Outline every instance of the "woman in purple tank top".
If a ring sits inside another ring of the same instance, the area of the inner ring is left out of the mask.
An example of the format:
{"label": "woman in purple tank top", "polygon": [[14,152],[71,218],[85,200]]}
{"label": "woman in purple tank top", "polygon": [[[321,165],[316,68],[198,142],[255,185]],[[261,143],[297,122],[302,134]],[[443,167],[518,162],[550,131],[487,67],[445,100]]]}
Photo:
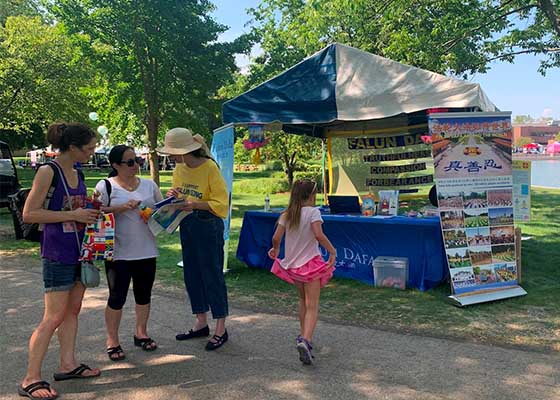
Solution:
{"label": "woman in purple tank top", "polygon": [[[41,365],[53,334],[58,327],[57,333],[60,344],[60,364],[58,372],[54,374],[54,380],[61,380],[99,376],[101,370],[78,363],[75,357],[75,346],[78,324],[78,318],[85,289],[80,280],[79,250],[75,230],[82,237],[85,224],[95,222],[99,211],[85,208],[86,188],[83,178],[73,166],[77,162],[87,162],[94,153],[96,145],[96,134],[86,125],[69,123],[51,124],[48,129],[47,141],[60,151],[54,165],[46,165],[39,168],[23,210],[23,218],[26,223],[35,223],[44,224],[41,240],[41,252],[43,264],[43,277],[45,289],[45,312],[42,320],[31,336],[29,347],[28,369],[26,375],[18,389],[20,395],[32,398],[53,399],[59,394],[41,378]],[[56,184],[47,206],[45,202],[56,174]],[[63,184],[67,186],[69,198]]]}

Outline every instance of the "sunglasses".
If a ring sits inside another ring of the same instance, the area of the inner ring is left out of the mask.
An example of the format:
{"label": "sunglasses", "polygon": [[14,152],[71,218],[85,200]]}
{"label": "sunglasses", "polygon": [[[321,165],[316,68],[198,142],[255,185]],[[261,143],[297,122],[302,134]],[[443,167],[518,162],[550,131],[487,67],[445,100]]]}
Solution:
{"label": "sunglasses", "polygon": [[129,167],[135,166],[134,165],[135,163],[139,165],[143,165],[144,163],[144,159],[140,157],[135,157],[133,160],[132,158],[125,161],[124,160],[119,163],[120,164],[125,164]]}

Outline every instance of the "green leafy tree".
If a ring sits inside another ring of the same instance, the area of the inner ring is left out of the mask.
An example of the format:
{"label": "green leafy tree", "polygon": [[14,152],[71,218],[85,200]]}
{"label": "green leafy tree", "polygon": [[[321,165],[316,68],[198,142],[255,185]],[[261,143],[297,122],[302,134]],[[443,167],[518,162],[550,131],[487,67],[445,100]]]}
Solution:
{"label": "green leafy tree", "polygon": [[47,25],[38,17],[17,16],[7,18],[4,26],[0,26],[0,128],[15,132],[26,132],[34,124],[44,126],[50,122],[63,119],[83,121],[87,116],[84,112],[87,108],[87,98],[80,89],[87,84],[88,69],[82,61],[82,54],[73,41],[62,33],[58,25]]}
{"label": "green leafy tree", "polygon": [[515,143],[515,145],[518,147],[522,147],[531,143],[532,143],[532,139],[528,137],[519,137]]}
{"label": "green leafy tree", "polygon": [[4,0],[0,2],[0,24],[5,25],[7,18],[11,16],[40,16],[40,5],[39,1],[31,0]]}
{"label": "green leafy tree", "polygon": [[551,67],[560,66],[560,0],[541,0],[530,2],[523,0],[494,1],[478,0],[396,0],[392,1],[358,0],[263,0],[260,5],[251,11],[255,22],[253,32],[259,39],[264,52],[251,67],[252,82],[259,81],[290,66],[328,44],[337,41],[401,62],[437,72],[465,76],[471,73],[486,71],[490,62],[497,59],[512,62],[516,55],[526,53],[545,55],[540,67],[541,74]]}
{"label": "green leafy tree", "polygon": [[[58,20],[62,21],[69,33],[82,32],[90,38],[87,44],[92,59],[103,74],[106,93],[99,92],[94,94],[99,113],[110,121],[108,125],[111,132],[123,128],[131,131],[136,138],[147,136],[147,144],[150,150],[150,163],[152,178],[159,184],[159,169],[156,151],[159,136],[167,128],[175,126],[187,126],[200,133],[207,134],[219,123],[217,119],[220,103],[216,96],[219,88],[229,81],[236,70],[234,54],[248,50],[248,42],[244,36],[231,43],[217,42],[218,35],[227,29],[212,19],[213,4],[206,0],[176,1],[171,3],[165,0],[123,1],[98,0],[55,0],[50,8]],[[141,123],[144,131],[136,131]]]}
{"label": "green leafy tree", "polygon": [[294,174],[304,161],[308,161],[319,157],[321,152],[321,144],[320,139],[316,139],[305,136],[299,135],[288,134],[281,131],[273,132],[270,136],[270,142],[261,149],[268,160],[272,160],[277,159],[282,161],[288,180],[290,187],[292,186],[294,179]]}
{"label": "green leafy tree", "polygon": [[253,153],[244,148],[243,142],[248,136],[246,137],[239,137],[235,140],[234,147],[234,160],[236,164],[246,164],[251,162],[253,157]]}
{"label": "green leafy tree", "polygon": [[28,128],[20,130],[0,129],[0,141],[6,142],[12,150],[39,148],[46,146],[46,139],[44,130],[39,124],[31,124]]}
{"label": "green leafy tree", "polygon": [[534,122],[534,119],[529,115],[516,115],[513,120],[513,123],[516,124],[525,124],[529,123]]}

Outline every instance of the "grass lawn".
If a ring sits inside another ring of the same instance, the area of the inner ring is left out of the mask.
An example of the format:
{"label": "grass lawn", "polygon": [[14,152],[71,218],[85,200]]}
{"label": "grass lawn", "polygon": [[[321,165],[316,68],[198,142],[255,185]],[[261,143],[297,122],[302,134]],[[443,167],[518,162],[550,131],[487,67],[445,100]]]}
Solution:
{"label": "grass lawn", "polygon": [[[522,242],[522,286],[529,292],[527,296],[460,309],[449,304],[445,299],[450,293],[449,283],[429,291],[379,289],[354,281],[334,278],[321,293],[321,319],[400,332],[470,340],[496,345],[515,346],[541,351],[560,351],[560,229],[560,190],[532,189],[532,222],[520,225],[524,235],[531,238]],[[233,216],[230,235],[229,272],[226,276],[232,305],[261,311],[297,316],[297,302],[294,288],[263,270],[249,268],[234,257],[236,251],[243,215],[246,210],[262,208],[264,203],[261,186],[266,183],[270,172],[235,172],[233,200]],[[161,283],[182,287],[182,271],[175,266],[181,257],[178,234],[159,237],[158,279]],[[38,244],[2,238],[0,250],[14,250],[37,257]],[[270,195],[272,207],[286,206],[288,198],[287,193]],[[11,224],[10,214],[4,208],[0,213],[0,226],[5,233]],[[104,175],[97,173],[86,173],[88,187],[92,187]],[[171,172],[164,172],[161,178],[161,188],[164,193],[170,186]],[[28,186],[32,175],[30,171],[19,171],[23,186]]]}

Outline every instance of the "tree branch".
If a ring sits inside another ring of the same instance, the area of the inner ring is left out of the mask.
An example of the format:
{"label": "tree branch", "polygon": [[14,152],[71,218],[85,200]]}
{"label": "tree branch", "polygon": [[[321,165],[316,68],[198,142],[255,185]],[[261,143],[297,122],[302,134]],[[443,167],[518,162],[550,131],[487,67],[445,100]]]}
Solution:
{"label": "tree branch", "polygon": [[21,91],[22,87],[20,85],[14,92],[10,100],[7,105],[6,105],[2,111],[2,114],[8,113],[8,112],[10,108],[14,103],[17,97]]}
{"label": "tree branch", "polygon": [[504,54],[494,57],[486,59],[485,61],[477,65],[482,65],[495,60],[501,59],[512,56],[523,54],[532,54],[530,53],[539,54],[543,54],[560,52],[560,48],[548,48],[544,49],[532,49],[522,50],[515,52]]}
{"label": "tree branch", "polygon": [[554,6],[550,0],[538,0],[539,4],[539,7],[543,12],[549,20],[556,34],[560,36],[560,15],[557,14]]}
{"label": "tree branch", "polygon": [[441,46],[445,47],[445,48],[442,54],[446,54],[461,41],[466,38],[473,33],[483,28],[512,14],[516,13],[533,8],[538,6],[536,3],[531,5],[527,5],[507,12],[496,17],[491,20],[484,23],[474,28],[468,30],[461,36],[457,38],[448,41]]}

